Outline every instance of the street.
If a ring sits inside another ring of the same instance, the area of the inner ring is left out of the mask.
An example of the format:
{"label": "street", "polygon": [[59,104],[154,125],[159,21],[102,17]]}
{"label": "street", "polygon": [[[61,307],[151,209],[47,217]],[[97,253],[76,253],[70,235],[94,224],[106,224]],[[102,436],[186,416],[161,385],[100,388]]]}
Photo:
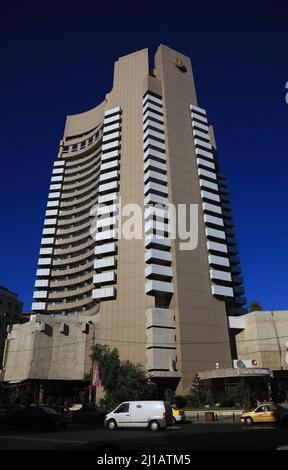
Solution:
{"label": "street", "polygon": [[108,454],[114,455],[138,451],[144,453],[167,452],[171,453],[176,452],[187,453],[198,450],[275,450],[283,446],[288,446],[288,429],[281,429],[275,426],[266,424],[261,425],[247,426],[236,423],[221,423],[217,422],[209,423],[189,422],[185,424],[180,424],[163,431],[154,433],[148,430],[129,429],[125,430],[109,431],[99,426],[73,424],[65,429],[52,432],[28,430],[0,430],[0,450],[97,450],[97,455]]}

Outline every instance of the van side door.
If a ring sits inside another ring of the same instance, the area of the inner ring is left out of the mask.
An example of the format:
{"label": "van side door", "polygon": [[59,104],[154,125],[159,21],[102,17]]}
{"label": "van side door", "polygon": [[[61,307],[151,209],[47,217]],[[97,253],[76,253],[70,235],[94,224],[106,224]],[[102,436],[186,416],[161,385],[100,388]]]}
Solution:
{"label": "van side door", "polygon": [[128,427],[130,423],[130,404],[128,403],[122,403],[114,412],[115,418],[119,427]]}

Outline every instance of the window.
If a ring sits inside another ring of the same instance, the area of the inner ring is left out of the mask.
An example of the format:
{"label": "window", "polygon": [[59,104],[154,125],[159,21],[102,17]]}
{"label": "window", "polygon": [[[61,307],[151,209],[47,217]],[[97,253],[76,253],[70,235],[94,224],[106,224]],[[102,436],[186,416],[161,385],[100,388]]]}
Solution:
{"label": "window", "polygon": [[257,413],[259,413],[268,411],[268,407],[266,406],[261,406],[256,410],[254,411]]}
{"label": "window", "polygon": [[115,413],[125,413],[129,412],[129,403],[125,403],[121,405],[115,410]]}

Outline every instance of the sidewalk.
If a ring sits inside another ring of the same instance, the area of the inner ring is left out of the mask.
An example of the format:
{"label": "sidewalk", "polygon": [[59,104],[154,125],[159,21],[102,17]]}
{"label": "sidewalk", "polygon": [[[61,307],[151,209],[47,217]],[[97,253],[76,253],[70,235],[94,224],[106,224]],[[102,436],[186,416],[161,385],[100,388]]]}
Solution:
{"label": "sidewalk", "polygon": [[[186,419],[193,422],[218,422],[222,421],[229,422],[240,422],[240,417],[243,411],[238,409],[236,410],[211,410],[207,409],[205,410],[199,410],[201,411],[193,410],[185,411]],[[212,414],[213,414],[214,419],[206,419],[206,413]]]}

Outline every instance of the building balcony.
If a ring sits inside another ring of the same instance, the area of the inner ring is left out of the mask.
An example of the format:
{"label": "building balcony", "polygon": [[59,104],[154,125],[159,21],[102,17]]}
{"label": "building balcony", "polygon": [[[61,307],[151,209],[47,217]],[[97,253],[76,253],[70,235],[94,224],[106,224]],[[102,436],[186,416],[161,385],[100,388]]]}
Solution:
{"label": "building balcony", "polygon": [[166,147],[164,143],[151,138],[148,138],[143,144],[143,148],[145,152],[148,148],[150,148],[155,149],[164,152]]}
{"label": "building balcony", "polygon": [[48,297],[48,293],[47,290],[41,291],[42,290],[37,290],[33,292],[33,299],[46,299]]}
{"label": "building balcony", "polygon": [[[216,173],[211,171],[206,170],[201,168],[198,168],[198,176],[201,178],[207,178],[212,179],[216,181],[217,181]],[[218,187],[217,185],[217,189],[218,191]]]}
{"label": "building balcony", "polygon": [[145,237],[145,248],[149,249],[152,248],[159,249],[165,251],[169,251],[171,247],[171,241],[169,238],[163,237],[149,236],[151,237]]}
{"label": "building balcony", "polygon": [[113,170],[115,171],[110,171],[106,173],[101,173],[99,177],[99,179],[100,183],[105,182],[114,181],[119,179],[119,174],[118,170]]}
{"label": "building balcony", "polygon": [[204,150],[200,148],[195,148],[195,150],[196,156],[202,158],[200,157],[206,158],[210,160],[214,160],[214,154],[206,150]]}
{"label": "building balcony", "polygon": [[208,240],[207,243],[207,250],[210,251],[215,251],[223,253],[228,253],[228,249],[226,244],[222,243],[219,243]]}
{"label": "building balcony", "polygon": [[196,138],[195,140],[194,138],[194,144],[196,147],[200,147],[205,149],[208,150],[212,150],[212,148],[211,144],[206,142],[202,140],[200,140]]}
{"label": "building balcony", "polygon": [[113,123],[121,122],[121,116],[120,114],[116,114],[110,117],[105,117],[104,121],[104,125],[105,127]]}
{"label": "building balcony", "polygon": [[95,285],[99,284],[103,285],[108,284],[112,284],[116,282],[116,273],[113,271],[107,271],[109,272],[104,272],[97,274],[93,276],[93,282]]}
{"label": "building balcony", "polygon": [[215,202],[220,202],[220,197],[218,195],[206,190],[201,190],[201,196],[202,200],[207,200]]}
{"label": "building balcony", "polygon": [[221,256],[211,255],[209,253],[208,257],[208,261],[211,266],[215,265],[217,266],[228,267],[230,266],[229,259]]}
{"label": "building balcony", "polygon": [[107,152],[114,149],[118,149],[120,146],[120,142],[119,140],[115,140],[115,141],[107,143],[102,145],[102,152]]}
{"label": "building balcony", "polygon": [[110,287],[106,287],[92,290],[92,298],[99,301],[102,300],[111,300],[116,298],[116,290],[114,286]]}
{"label": "building balcony", "polygon": [[154,280],[151,280],[145,284],[145,293],[149,295],[162,294],[173,294],[174,290],[173,288],[173,284],[170,282],[166,282]]}
{"label": "building balcony", "polygon": [[52,263],[52,258],[39,258],[38,261],[38,266],[44,266],[51,265]]}
{"label": "building balcony", "polygon": [[163,124],[158,123],[150,119],[147,119],[143,125],[143,130],[144,132],[151,128],[156,129],[161,132],[164,133],[164,128]]}
{"label": "building balcony", "polygon": [[161,107],[163,102],[162,99],[154,96],[149,93],[147,93],[143,99],[143,107],[147,102],[148,101],[152,101],[150,102],[160,105]]}
{"label": "building balcony", "polygon": [[144,174],[144,182],[146,183],[150,181],[163,183],[166,184],[168,183],[167,175],[150,170]]}
{"label": "building balcony", "polygon": [[119,149],[115,149],[117,150],[110,151],[101,155],[101,169],[103,164],[104,163],[108,163],[106,162],[112,161],[119,160],[120,156],[120,152]]}
{"label": "building balcony", "polygon": [[113,182],[105,183],[100,184],[98,190],[100,195],[104,194],[117,191],[119,186],[119,185],[118,181],[111,181]]}
{"label": "building balcony", "polygon": [[145,232],[145,236],[151,234],[151,235],[156,232],[157,234],[157,231],[160,235],[163,233],[168,233],[170,229],[169,228],[169,224],[167,224],[163,222],[151,220],[150,220],[145,223],[144,232]]}
{"label": "building balcony", "polygon": [[213,204],[204,202],[203,204],[202,202],[202,208],[204,212],[210,212],[215,213],[220,215],[222,214],[222,210],[220,206],[217,206]]}
{"label": "building balcony", "polygon": [[162,221],[169,218],[170,217],[168,209],[165,209],[152,206],[150,206],[144,210],[144,219],[145,221],[156,218],[157,221]]}
{"label": "building balcony", "polygon": [[193,129],[193,134],[194,138],[197,138],[202,139],[208,142],[210,142],[210,138],[209,133],[200,131],[196,129]]}
{"label": "building balcony", "polygon": [[104,270],[116,268],[116,258],[114,257],[107,257],[109,258],[105,258],[97,259],[94,263],[94,268],[97,272],[100,271],[104,271]]}
{"label": "building balcony", "polygon": [[206,116],[206,110],[195,105],[190,105],[190,110],[198,114],[200,114]]}
{"label": "building balcony", "polygon": [[39,288],[44,287],[48,287],[49,285],[49,280],[47,279],[37,279],[35,282],[35,287]]}
{"label": "building balcony", "polygon": [[152,205],[154,204],[161,205],[165,208],[168,204],[168,198],[166,197],[162,197],[156,194],[150,193],[144,198],[144,206]]}
{"label": "building balcony", "polygon": [[212,269],[211,268],[209,272],[210,276],[211,281],[212,280],[219,281],[232,282],[232,278],[230,273],[218,270]]}
{"label": "building balcony", "polygon": [[153,160],[149,158],[145,163],[144,166],[144,172],[146,172],[150,170],[152,171],[156,171],[159,173],[166,174],[166,168],[167,168],[165,163],[161,163],[155,160]]}
{"label": "building balcony", "polygon": [[230,287],[218,285],[212,285],[211,287],[212,295],[218,297],[218,296],[220,297],[229,298],[234,297],[233,289]]}
{"label": "building balcony", "polygon": [[117,107],[115,107],[105,111],[104,114],[104,121],[106,124],[106,118],[110,117],[111,116],[116,114],[119,115],[121,114],[121,109],[118,105]]}
{"label": "building balcony", "polygon": [[159,250],[153,248],[146,251],[145,256],[145,263],[152,263],[166,265],[170,265],[172,261],[172,256],[170,252]]}
{"label": "building balcony", "polygon": [[95,248],[95,255],[98,257],[100,257],[112,254],[116,254],[117,252],[117,244],[114,242],[110,243],[106,243],[102,245],[97,245]]}
{"label": "building balcony", "polygon": [[50,271],[52,270],[48,269],[37,269],[36,274],[36,276],[41,277],[49,277],[50,275]]}
{"label": "building balcony", "polygon": [[102,242],[110,240],[117,239],[118,237],[117,230],[104,230],[106,231],[98,232],[96,233],[95,238],[96,242]]}
{"label": "building balcony", "polygon": [[110,161],[106,163],[102,163],[100,169],[100,177],[102,176],[103,178],[104,174],[107,174],[116,171],[117,171],[118,175],[120,174],[118,172],[120,165],[118,160],[113,160],[115,161]]}
{"label": "building balcony", "polygon": [[55,162],[54,160],[53,166],[56,167],[64,167],[65,165],[65,160],[56,160]]}
{"label": "building balcony", "polygon": [[148,101],[147,101],[145,105],[143,107],[143,116],[146,112],[147,111],[151,111],[156,113],[157,114],[163,115],[163,111],[162,106],[156,105],[158,104],[153,104]]}
{"label": "building balcony", "polygon": [[193,129],[199,129],[204,132],[209,132],[209,127],[206,125],[205,124],[194,121],[192,121],[192,125]]}
{"label": "building balcony", "polygon": [[150,278],[152,278],[158,280],[171,280],[171,279],[173,275],[172,269],[171,267],[154,264],[151,264],[145,268],[145,277],[149,279]]}
{"label": "building balcony", "polygon": [[159,131],[152,129],[149,128],[144,132],[143,137],[143,141],[144,141],[148,138],[154,139],[153,138],[162,142],[165,142],[164,134],[163,132],[159,130]]}
{"label": "building balcony", "polygon": [[216,226],[224,227],[224,223],[222,218],[213,216],[206,214],[204,214],[204,222],[205,224],[209,224],[218,225]]}
{"label": "building balcony", "polygon": [[201,158],[197,158],[197,163],[198,167],[206,167],[203,169],[207,168],[206,169],[208,168],[214,170],[215,170],[215,165],[212,161],[208,161]]}
{"label": "building balcony", "polygon": [[103,195],[99,195],[98,200],[98,204],[107,204],[115,202],[118,200],[118,196],[119,197],[117,192],[113,192]]}
{"label": "building balcony", "polygon": [[214,229],[206,227],[205,230],[206,236],[209,237],[224,240],[226,240],[226,236],[224,231]]}
{"label": "building balcony", "polygon": [[166,163],[166,155],[162,152],[160,152],[154,149],[148,148],[144,153],[144,161],[146,161],[149,159],[157,161],[164,164]]}
{"label": "building balcony", "polygon": [[168,195],[168,190],[167,186],[149,181],[149,182],[145,184],[144,189],[144,194],[146,195],[149,193],[153,193],[160,196],[164,196],[164,197]]}
{"label": "building balcony", "polygon": [[218,191],[218,185],[216,183],[212,183],[212,182],[205,180],[201,179],[199,180],[200,188],[205,190],[209,189],[214,191]]}
{"label": "building balcony", "polygon": [[115,216],[113,217],[111,217],[101,218],[97,220],[96,225],[97,230],[100,228],[106,228],[107,230],[107,227],[115,226],[117,222],[117,217]]}
{"label": "building balcony", "polygon": [[206,117],[203,116],[197,113],[196,115],[196,113],[192,111],[191,113],[191,117],[193,121],[200,121],[202,123],[207,125],[208,122]]}
{"label": "building balcony", "polygon": [[54,237],[48,237],[46,238],[42,238],[41,241],[41,246],[43,245],[47,246],[51,245],[50,246],[54,245],[55,239]]}
{"label": "building balcony", "polygon": [[32,311],[42,311],[46,309],[46,303],[44,302],[33,302],[32,305]]}
{"label": "building balcony", "polygon": [[144,122],[148,119],[153,119],[155,122],[155,120],[161,123],[163,123],[164,122],[163,115],[160,115],[153,112],[154,111],[147,110],[143,115],[143,122]]}
{"label": "building balcony", "polygon": [[120,121],[117,121],[113,123],[106,123],[105,121],[105,124],[103,128],[103,138],[104,140],[104,135],[108,133],[113,133],[117,131],[120,131],[121,126]]}

